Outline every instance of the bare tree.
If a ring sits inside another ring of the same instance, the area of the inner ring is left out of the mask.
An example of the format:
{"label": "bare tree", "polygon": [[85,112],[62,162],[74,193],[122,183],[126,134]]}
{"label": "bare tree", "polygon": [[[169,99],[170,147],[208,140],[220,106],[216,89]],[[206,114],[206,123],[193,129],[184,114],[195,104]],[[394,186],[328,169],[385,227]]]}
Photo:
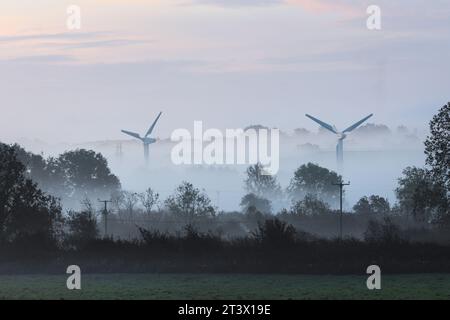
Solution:
{"label": "bare tree", "polygon": [[126,209],[129,215],[130,220],[132,219],[134,208],[138,202],[139,201],[138,196],[138,194],[133,192],[127,191],[123,191],[123,195],[124,203]]}
{"label": "bare tree", "polygon": [[154,191],[153,189],[149,188],[144,192],[139,194],[138,195],[139,199],[142,205],[145,209],[146,214],[149,215],[151,212],[154,206],[158,203],[159,199],[159,194]]}
{"label": "bare tree", "polygon": [[119,215],[124,208],[124,195],[122,191],[118,191],[120,192],[113,192],[111,195],[111,199],[113,208]]}
{"label": "bare tree", "polygon": [[91,200],[87,197],[81,201],[82,209],[83,212],[86,212],[89,217],[89,218],[93,219],[95,216],[95,210]]}

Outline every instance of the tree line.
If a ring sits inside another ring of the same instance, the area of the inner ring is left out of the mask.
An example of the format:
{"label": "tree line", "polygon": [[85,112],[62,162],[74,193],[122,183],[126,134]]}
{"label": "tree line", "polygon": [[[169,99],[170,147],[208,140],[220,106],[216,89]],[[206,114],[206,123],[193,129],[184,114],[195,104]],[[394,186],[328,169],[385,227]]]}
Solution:
{"label": "tree line", "polygon": [[[47,245],[71,247],[102,237],[101,226],[108,224],[111,230],[103,237],[113,237],[131,240],[143,238],[143,234],[157,230],[163,233],[180,234],[192,227],[199,232],[214,232],[223,238],[242,237],[255,232],[266,221],[271,221],[276,215],[276,223],[289,223],[279,231],[287,234],[294,229],[303,234],[305,229],[313,235],[333,237],[335,233],[337,192],[332,183],[343,180],[337,173],[312,163],[302,165],[295,171],[288,187],[283,190],[275,176],[263,175],[261,166],[257,164],[248,168],[244,184],[246,192],[240,203],[242,210],[238,212],[222,212],[214,206],[206,193],[187,182],[181,183],[167,199],[161,200],[158,193],[149,187],[145,192],[137,193],[122,190],[119,179],[109,170],[107,161],[101,154],[84,149],[66,152],[57,157],[46,158],[27,152],[19,146],[0,144],[0,242],[5,243],[42,243]],[[450,103],[440,109],[430,123],[430,133],[425,143],[426,163],[423,168],[410,167],[405,169],[396,189],[397,202],[391,205],[386,198],[374,195],[361,198],[353,207],[353,211],[345,213],[346,228],[349,235],[372,240],[376,238],[397,238],[405,234],[405,226],[411,229],[408,237],[415,233],[425,239],[431,238],[430,233],[448,230],[450,223],[449,203],[450,177],[449,173],[450,155],[449,139],[450,125]],[[93,204],[93,199],[110,197],[114,210],[107,215],[99,215]],[[61,203],[82,204],[81,209],[64,212]],[[290,203],[286,208],[273,212],[273,202]]]}

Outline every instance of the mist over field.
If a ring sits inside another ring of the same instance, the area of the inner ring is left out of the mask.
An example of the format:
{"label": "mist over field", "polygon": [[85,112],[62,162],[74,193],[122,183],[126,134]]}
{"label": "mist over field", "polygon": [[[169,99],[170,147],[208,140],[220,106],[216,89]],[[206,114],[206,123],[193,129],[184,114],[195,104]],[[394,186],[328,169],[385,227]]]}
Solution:
{"label": "mist over field", "polygon": [[[141,192],[150,187],[160,194],[162,200],[168,197],[182,181],[189,181],[207,193],[215,206],[224,211],[240,211],[239,203],[246,192],[244,188],[245,171],[249,165],[174,165],[171,160],[171,151],[176,143],[167,138],[159,139],[157,143],[150,145],[150,158],[148,167],[144,162],[142,142],[129,140],[125,136],[124,140],[99,141],[74,144],[47,144],[41,141],[23,139],[18,142],[28,150],[37,153],[42,153],[46,156],[55,156],[65,151],[81,148],[90,149],[101,153],[107,158],[112,172],[118,176],[122,184],[123,189],[134,192]],[[375,194],[387,198],[391,203],[395,203],[394,191],[397,186],[397,179],[401,176],[403,169],[409,166],[423,166],[425,159],[422,145],[427,133],[401,126],[391,129],[386,126],[370,123],[361,127],[349,135],[344,144],[344,166],[343,177],[345,182],[350,181],[351,185],[345,190],[344,209],[350,209],[361,197]],[[283,189],[288,186],[295,170],[302,165],[311,162],[334,171],[337,170],[335,146],[337,141],[334,135],[320,129],[312,131],[298,129],[293,132],[284,132],[281,127],[280,144],[280,166],[277,178]],[[274,203],[274,212],[291,205],[290,200]],[[192,130],[192,124],[187,124],[185,128]]]}

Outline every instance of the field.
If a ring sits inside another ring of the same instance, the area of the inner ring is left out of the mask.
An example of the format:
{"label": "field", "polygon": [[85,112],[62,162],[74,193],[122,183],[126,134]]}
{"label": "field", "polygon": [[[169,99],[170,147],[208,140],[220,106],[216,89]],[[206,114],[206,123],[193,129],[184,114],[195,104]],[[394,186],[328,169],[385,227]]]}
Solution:
{"label": "field", "polygon": [[298,275],[259,275],[181,274],[92,274],[82,276],[82,289],[78,291],[69,291],[66,287],[66,275],[0,275],[0,299],[422,299],[450,299],[450,274],[398,275],[388,275],[382,276],[382,291],[369,291],[366,287],[366,276],[320,276]]}

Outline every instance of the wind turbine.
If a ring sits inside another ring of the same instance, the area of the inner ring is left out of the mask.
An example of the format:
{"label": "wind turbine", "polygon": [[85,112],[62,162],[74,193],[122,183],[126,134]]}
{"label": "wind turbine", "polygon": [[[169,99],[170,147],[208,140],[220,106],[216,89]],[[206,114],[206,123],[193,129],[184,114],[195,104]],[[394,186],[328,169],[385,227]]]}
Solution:
{"label": "wind turbine", "polygon": [[158,140],[149,137],[149,136],[152,132],[154,128],[162,113],[161,111],[147,132],[144,137],[142,137],[137,133],[132,132],[124,130],[120,130],[126,134],[142,141],[143,142],[145,163],[147,164],[149,159],[149,145],[154,143]]}
{"label": "wind turbine", "polygon": [[338,142],[336,148],[336,153],[338,168],[339,171],[342,171],[343,165],[343,142],[347,136],[347,133],[349,133],[358,127],[367,120],[373,116],[373,114],[371,114],[357,122],[352,125],[343,131],[342,132],[338,131],[334,125],[333,126],[322,121],[310,115],[306,114],[306,116],[317,123],[324,128],[332,132],[338,136]]}

